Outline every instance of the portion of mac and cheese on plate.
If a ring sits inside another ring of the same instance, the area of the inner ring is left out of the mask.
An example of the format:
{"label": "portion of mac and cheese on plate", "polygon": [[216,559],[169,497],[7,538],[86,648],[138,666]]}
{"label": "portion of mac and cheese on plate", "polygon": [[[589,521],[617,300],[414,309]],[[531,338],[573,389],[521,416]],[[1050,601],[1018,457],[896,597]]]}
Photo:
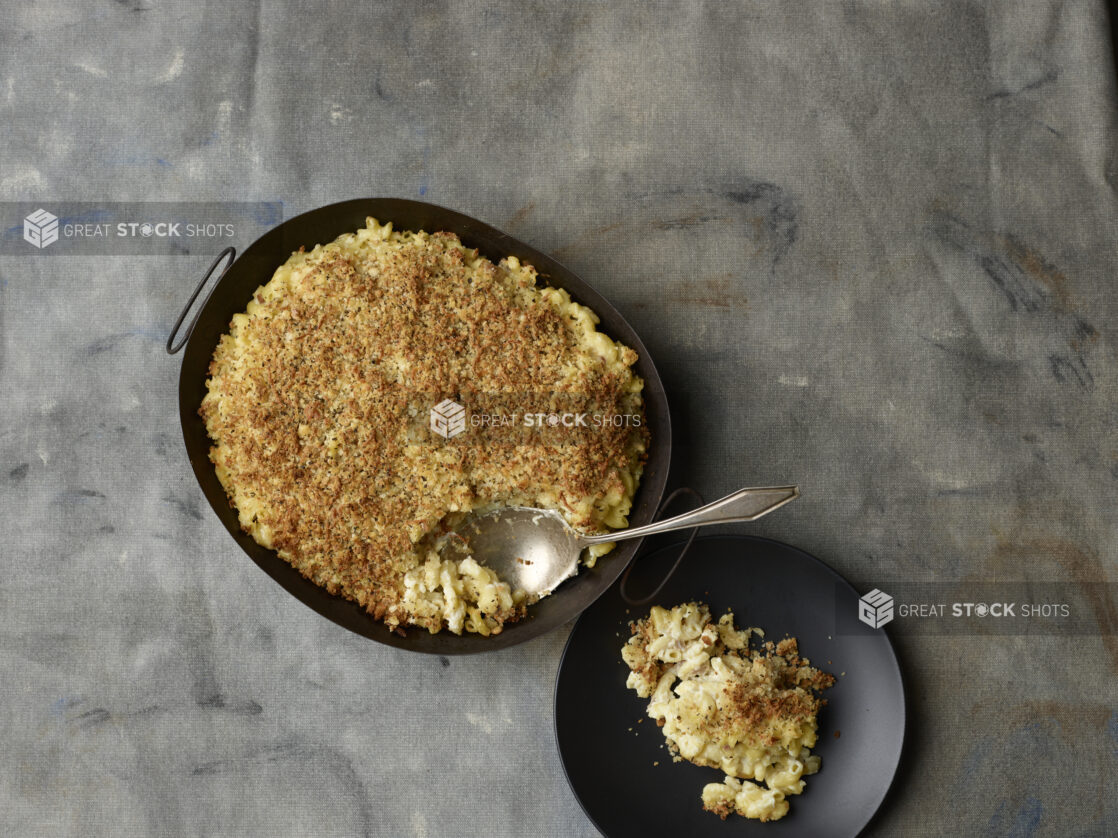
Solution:
{"label": "portion of mac and cheese on plate", "polygon": [[820,770],[820,759],[809,752],[817,737],[817,714],[824,702],[815,692],[834,684],[834,677],[814,668],[798,654],[797,640],[789,638],[750,650],[750,635],[764,636],[759,629],[736,629],[731,611],[713,622],[706,604],[691,601],[668,610],[655,605],[647,617],[630,625],[633,635],[621,651],[630,671],[626,685],[648,700],[647,714],[659,724],[676,761],[686,759],[698,765],[718,768],[725,776],[724,782],[707,784],[702,793],[703,807],[724,817],[733,813],[763,821],[781,819],[789,810],[788,796],[803,792],[804,777]]}
{"label": "portion of mac and cheese on plate", "polygon": [[[597,316],[562,290],[538,284],[536,270],[511,256],[493,264],[449,233],[399,232],[370,218],[365,227],[314,249],[294,253],[232,321],[216,348],[200,412],[213,443],[210,458],[246,532],[326,590],[356,601],[389,626],[494,634],[524,614],[528,599],[472,559],[442,560],[439,546],[471,511],[511,504],[555,509],[583,533],[625,527],[648,445],[635,352],[596,330]],[[462,410],[454,434],[432,428],[432,409],[450,402]],[[542,421],[569,414],[584,416],[582,422]],[[600,546],[587,554],[588,563],[609,549]]]}

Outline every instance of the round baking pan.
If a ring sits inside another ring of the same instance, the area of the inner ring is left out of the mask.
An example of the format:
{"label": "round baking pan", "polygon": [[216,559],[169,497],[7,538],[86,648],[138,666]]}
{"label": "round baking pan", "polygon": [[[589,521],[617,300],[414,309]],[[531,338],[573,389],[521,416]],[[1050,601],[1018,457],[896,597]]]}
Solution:
{"label": "round baking pan", "polygon": [[574,300],[592,309],[600,319],[599,330],[634,349],[639,357],[634,369],[644,382],[644,410],[651,437],[647,462],[629,519],[633,527],[651,522],[662,498],[670,465],[671,433],[668,405],[661,380],[645,346],[626,320],[592,287],[546,254],[474,218],[436,205],[404,199],[371,198],[331,204],[287,220],[258,239],[226,269],[204,303],[187,338],[180,372],[179,399],[181,427],[189,459],[204,495],[227,530],[250,558],[285,590],[323,616],[365,637],[402,649],[444,655],[494,651],[535,638],[573,619],[609,588],[639,550],[639,540],[620,542],[615,550],[530,608],[526,620],[508,626],[496,636],[434,634],[412,626],[401,635],[390,630],[354,602],[332,595],[303,576],[273,551],[260,546],[242,528],[209,459],[210,441],[198,410],[205,393],[209,366],[218,341],[227,330],[234,314],[245,311],[255,289],[268,281],[279,266],[299,247],[311,248],[363,227],[369,215],[400,230],[452,233],[495,263],[509,254],[537,268],[542,283],[567,290]]}

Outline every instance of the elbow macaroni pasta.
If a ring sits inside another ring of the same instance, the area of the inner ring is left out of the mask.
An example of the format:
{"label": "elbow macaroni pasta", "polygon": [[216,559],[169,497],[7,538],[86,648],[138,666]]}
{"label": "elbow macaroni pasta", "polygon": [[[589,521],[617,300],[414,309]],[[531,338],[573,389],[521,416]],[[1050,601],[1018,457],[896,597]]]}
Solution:
{"label": "elbow macaroni pasta", "polygon": [[408,572],[404,578],[405,589],[403,604],[405,610],[420,619],[435,621],[442,620],[450,631],[460,635],[464,630],[486,636],[500,631],[501,624],[498,615],[508,612],[525,600],[523,591],[512,592],[508,584],[501,581],[496,573],[480,565],[471,556],[459,561],[441,561],[437,553],[431,552],[423,565]]}
{"label": "elbow macaroni pasta", "polygon": [[725,776],[724,782],[707,784],[702,793],[703,807],[724,817],[733,812],[763,821],[777,820],[789,812],[788,796],[803,793],[804,777],[820,770],[820,759],[809,752],[817,740],[817,713],[822,703],[814,691],[832,685],[834,678],[811,667],[807,660],[799,658],[795,640],[787,639],[778,644],[765,643],[762,650],[749,650],[750,635],[762,633],[756,629],[736,630],[731,612],[712,622],[707,605],[691,601],[669,610],[655,606],[647,617],[632,625],[634,635],[622,649],[622,657],[631,670],[626,685],[648,700],[647,713],[661,728],[676,761],[686,759],[698,765],[718,768]]}

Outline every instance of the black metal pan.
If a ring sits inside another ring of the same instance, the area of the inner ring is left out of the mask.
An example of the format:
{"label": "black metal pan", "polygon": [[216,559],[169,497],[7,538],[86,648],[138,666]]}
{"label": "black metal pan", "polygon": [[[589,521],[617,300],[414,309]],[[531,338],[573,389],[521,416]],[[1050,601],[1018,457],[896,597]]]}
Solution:
{"label": "black metal pan", "polygon": [[[220,255],[192,296],[168,339],[168,351],[174,353],[185,345],[179,384],[180,420],[188,456],[203,493],[230,534],[256,564],[293,596],[328,619],[365,637],[402,649],[444,655],[493,651],[533,639],[575,618],[611,586],[639,550],[639,540],[620,542],[616,549],[529,609],[529,617],[494,636],[431,634],[419,627],[408,628],[404,637],[392,632],[355,603],[330,594],[302,576],[274,552],[259,545],[243,531],[209,460],[210,440],[197,410],[206,392],[208,368],[219,338],[228,329],[233,315],[245,310],[256,288],[269,280],[276,269],[301,245],[308,249],[363,227],[369,215],[400,230],[449,231],[494,262],[510,254],[535,267],[544,283],[567,290],[573,299],[598,313],[601,331],[633,348],[640,356],[634,368],[644,381],[644,405],[651,438],[649,456],[629,520],[632,527],[652,522],[663,495],[670,465],[671,433],[668,405],[661,380],[644,344],[623,317],[589,285],[552,258],[482,222],[452,210],[418,201],[380,198],[351,200],[322,207],[287,220],[258,239],[238,259],[231,247]],[[227,265],[186,333],[173,343],[188,312],[208,278],[223,260]]]}

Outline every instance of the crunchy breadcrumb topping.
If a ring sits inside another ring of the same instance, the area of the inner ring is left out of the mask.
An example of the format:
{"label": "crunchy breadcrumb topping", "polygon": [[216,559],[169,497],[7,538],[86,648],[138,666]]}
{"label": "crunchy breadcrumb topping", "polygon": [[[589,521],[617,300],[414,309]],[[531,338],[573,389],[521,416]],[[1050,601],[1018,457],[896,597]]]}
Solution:
{"label": "crunchy breadcrumb topping", "polygon": [[637,354],[596,331],[597,317],[560,290],[537,284],[536,270],[510,256],[495,266],[448,233],[401,233],[370,218],[365,229],[292,256],[256,294],[244,313],[235,316],[215,352],[200,413],[212,439],[211,459],[245,530],[327,591],[356,601],[390,626],[420,625],[433,632],[445,627],[491,634],[524,614],[525,600],[486,569],[439,561],[437,539],[474,508],[514,503],[559,509],[573,526],[592,533],[625,526],[649,438],[643,422],[586,428],[475,427],[447,440],[427,428],[428,412],[442,401],[543,411],[574,404],[610,415],[642,416],[641,379],[631,372]]}

